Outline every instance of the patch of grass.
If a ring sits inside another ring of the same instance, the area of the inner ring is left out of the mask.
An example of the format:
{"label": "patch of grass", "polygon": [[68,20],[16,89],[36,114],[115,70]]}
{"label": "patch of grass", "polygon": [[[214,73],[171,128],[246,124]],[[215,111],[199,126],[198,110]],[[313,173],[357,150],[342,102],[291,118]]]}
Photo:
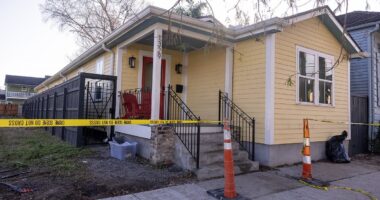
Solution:
{"label": "patch of grass", "polygon": [[[21,165],[24,164],[28,165],[49,167],[62,173],[69,174],[73,171],[81,167],[80,158],[90,154],[92,152],[88,149],[74,147],[39,129],[33,129],[29,131],[19,131],[18,133],[14,133],[7,131],[7,133],[2,132],[0,135],[0,159],[4,160],[11,164]],[[3,134],[15,134],[10,137]]]}

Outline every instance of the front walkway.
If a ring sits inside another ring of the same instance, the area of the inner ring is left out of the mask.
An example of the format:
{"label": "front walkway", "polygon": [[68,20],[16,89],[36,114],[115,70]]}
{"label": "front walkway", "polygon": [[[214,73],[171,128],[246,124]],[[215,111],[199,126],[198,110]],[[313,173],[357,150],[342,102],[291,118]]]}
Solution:
{"label": "front walkway", "polygon": [[[330,182],[332,186],[343,186],[359,190],[357,191],[337,189],[331,188],[327,191],[316,189],[303,185],[293,178],[298,176],[301,172],[301,165],[279,168],[279,169],[242,175],[235,178],[237,192],[242,195],[250,199],[266,199],[270,200],[277,199],[328,199],[335,200],[342,199],[346,200],[353,199],[371,199],[363,193],[368,192],[374,197],[380,199],[380,157],[376,156],[369,160],[356,160],[349,164],[335,164],[324,162],[320,162],[313,164],[313,176],[318,179]],[[177,186],[123,196],[110,198],[107,200],[134,200],[157,199],[162,200],[167,199],[196,200],[214,200],[206,192],[207,190],[219,188],[223,187],[224,182],[223,178]]]}

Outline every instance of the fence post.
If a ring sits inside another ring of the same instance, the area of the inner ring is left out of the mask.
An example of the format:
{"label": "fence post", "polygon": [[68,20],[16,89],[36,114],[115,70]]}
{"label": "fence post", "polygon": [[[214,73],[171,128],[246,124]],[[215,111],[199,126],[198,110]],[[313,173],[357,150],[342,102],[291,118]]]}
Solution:
{"label": "fence post", "polygon": [[[63,93],[63,98],[62,113],[62,119],[66,119],[66,104],[67,92],[67,88],[64,88]],[[61,130],[61,139],[64,140],[65,138],[65,127],[62,127]]]}
{"label": "fence post", "polygon": [[[46,103],[45,118],[48,119],[49,119],[49,94],[47,94],[46,97]],[[49,129],[47,128],[49,127],[45,127],[45,130]]]}
{"label": "fence post", "polygon": [[168,87],[167,100],[167,115],[166,119],[168,120],[172,119],[170,117],[170,102],[171,90],[171,86],[170,83]]}
{"label": "fence post", "polygon": [[[198,122],[197,125],[197,154],[196,165],[197,169],[199,169],[200,157],[200,123]],[[198,117],[198,121],[199,121],[200,121],[200,117]]]}
{"label": "fence post", "polygon": [[252,119],[252,142],[251,140],[252,144],[252,149],[251,160],[254,161],[255,155],[255,119]]}
{"label": "fence post", "polygon": [[[58,93],[54,92],[53,97],[53,105],[52,118],[55,119],[56,119],[56,98],[57,94]],[[52,135],[55,135],[55,127],[52,127]]]}
{"label": "fence post", "polygon": [[88,113],[89,101],[89,90],[90,92],[89,87],[90,87],[89,82],[87,82],[86,91],[86,104],[85,119],[89,118],[88,117]]}
{"label": "fence post", "polygon": [[[85,87],[85,79],[82,75],[79,80],[78,100],[78,102],[77,107],[78,105],[77,115],[78,119],[83,119],[84,117],[84,105]],[[76,127],[77,131],[75,145],[76,146],[78,147],[83,145],[84,143],[83,136],[83,132],[84,128],[82,127]],[[71,143],[73,142],[72,140]]]}
{"label": "fence post", "polygon": [[40,99],[38,96],[37,101],[37,107],[36,112],[37,110],[36,114],[37,113],[36,117],[37,119],[40,118]]}
{"label": "fence post", "polygon": [[219,125],[221,125],[221,90],[219,90],[218,95],[218,117]]}

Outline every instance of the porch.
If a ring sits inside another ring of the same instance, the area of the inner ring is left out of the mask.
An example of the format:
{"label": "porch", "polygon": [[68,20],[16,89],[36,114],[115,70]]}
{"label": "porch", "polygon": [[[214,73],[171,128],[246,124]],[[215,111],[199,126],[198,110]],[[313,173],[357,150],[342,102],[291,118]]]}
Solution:
{"label": "porch", "polygon": [[[162,119],[199,118],[213,120],[218,120],[218,90],[222,91],[229,95],[232,89],[232,74],[233,56],[231,44],[225,41],[216,41],[211,37],[188,31],[179,32],[175,30],[167,31],[164,25],[157,25],[140,33],[138,37],[123,42],[116,48],[116,63],[118,80],[117,89],[119,93],[116,111],[116,117],[128,119],[148,119],[155,120]],[[117,132],[130,134],[141,137],[150,138],[150,128],[145,126],[116,127]],[[173,95],[168,98],[169,92]],[[194,116],[187,116],[187,113],[191,114]]]}
{"label": "porch", "polygon": [[[162,24],[144,32],[133,40],[126,41],[118,46],[116,60],[118,82],[117,86],[119,93],[116,117],[127,119],[149,119],[154,120],[163,119],[186,120],[219,120],[226,117],[231,119],[231,125],[236,143],[236,156],[238,165],[244,166],[240,172],[258,169],[257,163],[252,163],[254,152],[253,138],[254,132],[254,121],[250,118],[245,118],[231,101],[226,100],[231,97],[232,89],[232,78],[233,54],[232,45],[226,41],[216,41],[211,37],[188,31],[171,30],[171,34]],[[115,132],[128,139],[139,142],[138,151],[140,155],[149,159],[154,164],[165,162],[171,160],[183,168],[191,170],[202,168],[199,172],[200,177],[214,174],[216,177],[221,170],[210,172],[209,166],[213,169],[217,168],[222,160],[223,142],[223,132],[221,124],[178,124],[169,126],[141,125],[115,126]],[[239,145],[247,150],[240,151]],[[172,41],[173,37],[178,41]]]}

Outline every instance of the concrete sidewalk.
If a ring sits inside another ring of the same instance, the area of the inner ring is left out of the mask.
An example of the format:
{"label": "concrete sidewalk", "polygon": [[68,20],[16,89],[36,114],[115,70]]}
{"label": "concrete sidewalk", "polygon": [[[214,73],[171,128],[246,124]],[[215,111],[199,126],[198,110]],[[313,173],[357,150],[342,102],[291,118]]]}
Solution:
{"label": "concrete sidewalk", "polygon": [[[243,196],[252,199],[266,199],[270,200],[275,199],[333,199],[335,200],[342,199],[346,200],[351,199],[369,199],[369,197],[359,192],[332,188],[327,191],[312,188],[299,183],[296,179],[301,172],[301,164],[296,166],[284,167],[274,170],[263,172],[252,173],[238,176],[235,179],[237,192]],[[317,179],[330,182],[332,186],[343,186],[370,192],[373,197],[380,198],[380,162],[367,163],[364,161],[354,161],[349,164],[336,164],[324,162],[320,162],[313,164],[313,176]],[[212,200],[215,199],[207,195],[206,191],[211,189],[222,188],[224,184],[224,179],[220,178],[191,184],[182,185],[155,190],[123,196],[108,198],[108,200],[138,200],[153,199],[164,200],[168,199],[199,200]]]}

